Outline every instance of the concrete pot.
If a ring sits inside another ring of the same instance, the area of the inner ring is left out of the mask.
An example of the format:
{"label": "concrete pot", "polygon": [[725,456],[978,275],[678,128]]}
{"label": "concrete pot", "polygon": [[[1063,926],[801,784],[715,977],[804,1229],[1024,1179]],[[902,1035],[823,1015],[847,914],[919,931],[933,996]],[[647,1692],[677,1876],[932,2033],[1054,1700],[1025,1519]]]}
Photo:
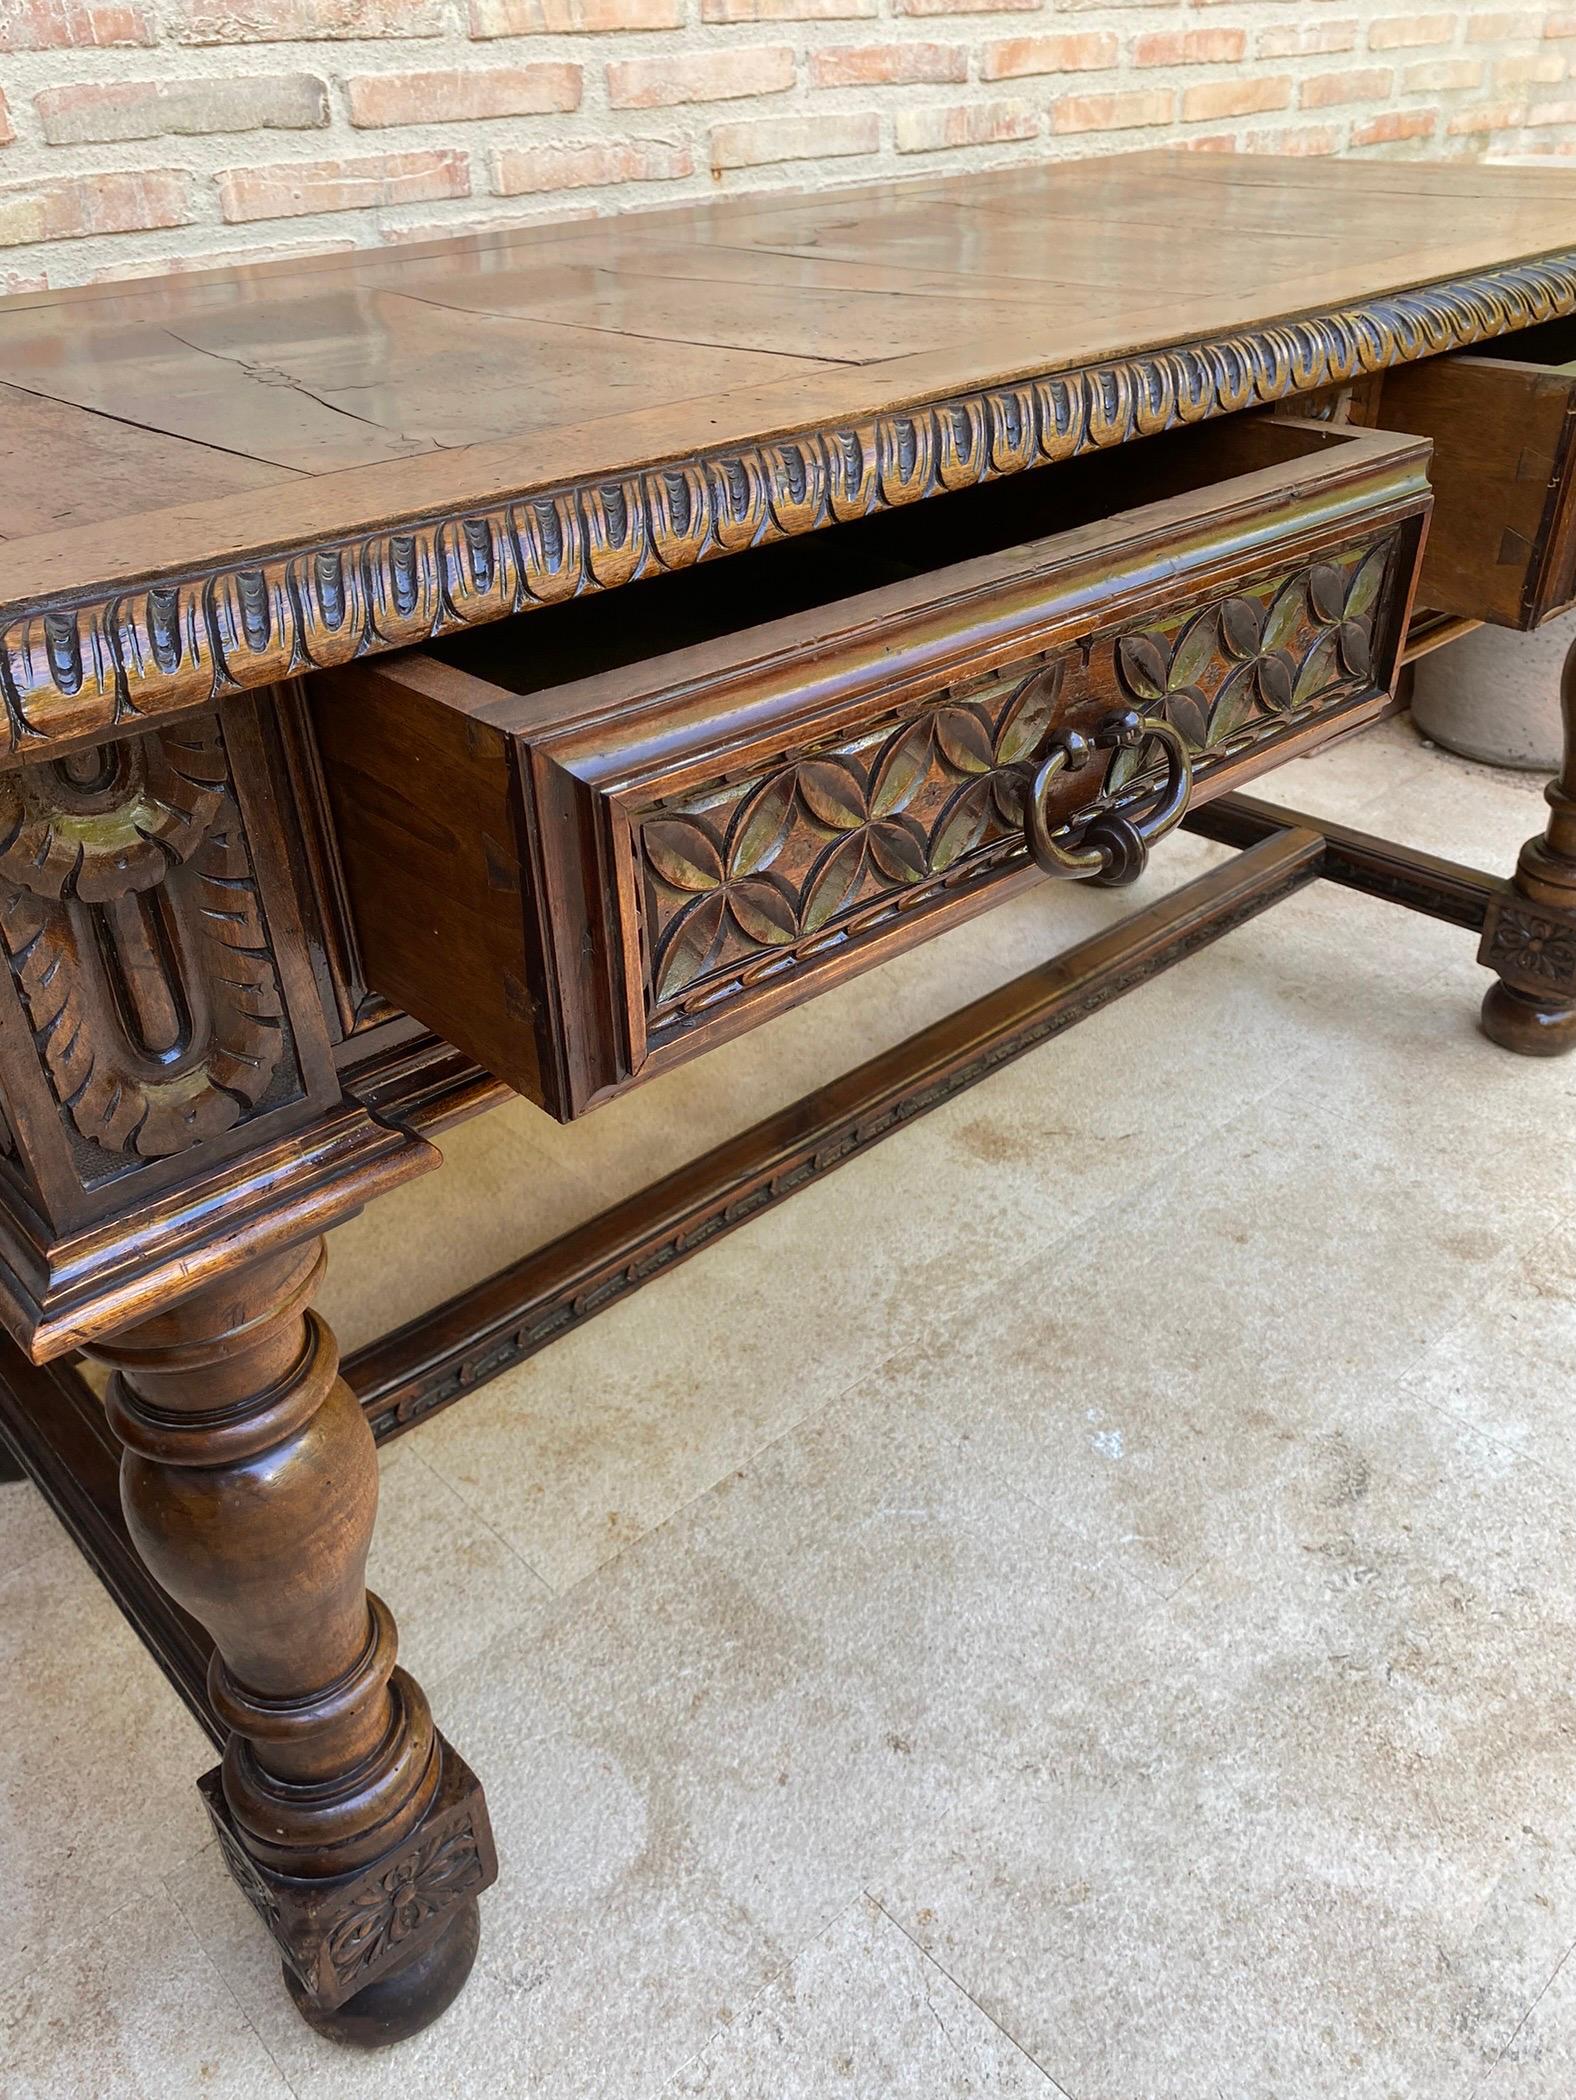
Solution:
{"label": "concrete pot", "polygon": [[1572,611],[1526,633],[1486,625],[1420,660],[1415,667],[1412,712],[1418,732],[1452,752],[1487,764],[1548,774],[1558,770],[1561,755],[1560,678],[1563,656],[1576,638],[1576,613]]}

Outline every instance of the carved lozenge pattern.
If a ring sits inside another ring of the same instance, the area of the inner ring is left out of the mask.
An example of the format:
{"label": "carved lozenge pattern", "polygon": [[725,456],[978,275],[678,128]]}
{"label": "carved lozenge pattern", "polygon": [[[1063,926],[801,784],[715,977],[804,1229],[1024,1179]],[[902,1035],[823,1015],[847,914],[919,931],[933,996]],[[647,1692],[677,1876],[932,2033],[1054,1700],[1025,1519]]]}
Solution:
{"label": "carved lozenge pattern", "polygon": [[218,724],[211,719],[116,742],[93,752],[0,774],[0,941],[31,1022],[41,1063],[62,1113],[80,1136],[119,1160],[165,1157],[227,1130],[264,1099],[285,1053],[282,994]]}
{"label": "carved lozenge pattern", "polygon": [[[638,819],[636,846],[644,924],[648,1024],[655,1030],[769,982],[950,892],[980,883],[1026,861],[1022,795],[1054,731],[1072,719],[1086,729],[1107,703],[1165,715],[1189,745],[1196,775],[1372,689],[1373,616],[1386,600],[1395,542],[1388,534],[1151,621],[1107,633],[1026,666],[944,690],[921,706],[885,715],[852,736],[786,755],[757,771],[659,802]],[[1144,747],[1062,781],[1063,822],[1143,792],[1152,754]]]}
{"label": "carved lozenge pattern", "polygon": [[1576,312],[1576,250],[1380,296],[1330,311],[934,401],[878,417],[819,426],[770,442],[696,454],[657,471],[568,484],[451,514],[417,517],[391,530],[293,547],[240,567],[210,566],[73,605],[13,604],[0,613],[1,747],[100,734],[139,715],[211,705],[222,695],[555,602],[1212,417],[1289,398]]}

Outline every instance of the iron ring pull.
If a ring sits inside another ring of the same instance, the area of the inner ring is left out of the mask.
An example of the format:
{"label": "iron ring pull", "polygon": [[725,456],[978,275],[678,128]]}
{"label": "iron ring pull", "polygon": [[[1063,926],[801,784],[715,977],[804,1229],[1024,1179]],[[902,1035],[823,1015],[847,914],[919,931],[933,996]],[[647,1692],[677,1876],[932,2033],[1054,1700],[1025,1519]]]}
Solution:
{"label": "iron ring pull", "polygon": [[[1090,737],[1070,730],[1057,739],[1034,775],[1025,803],[1025,838],[1035,864],[1047,874],[1062,879],[1090,880],[1110,887],[1132,882],[1144,870],[1150,846],[1179,823],[1187,808],[1193,784],[1192,766],[1183,737],[1161,717],[1128,710],[1112,714]],[[1154,804],[1135,819],[1116,812],[1102,812],[1090,820],[1072,845],[1057,842],[1045,818],[1047,794],[1059,774],[1081,770],[1098,750],[1132,748],[1152,738],[1165,748],[1168,773]]]}

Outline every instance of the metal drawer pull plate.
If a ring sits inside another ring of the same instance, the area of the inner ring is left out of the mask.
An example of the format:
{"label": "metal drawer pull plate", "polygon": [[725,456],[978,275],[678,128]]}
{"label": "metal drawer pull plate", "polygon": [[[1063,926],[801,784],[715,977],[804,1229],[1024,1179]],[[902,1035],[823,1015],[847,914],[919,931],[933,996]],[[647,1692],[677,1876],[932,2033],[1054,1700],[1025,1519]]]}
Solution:
{"label": "metal drawer pull plate", "polygon": [[[1038,868],[1059,879],[1092,880],[1108,887],[1135,881],[1146,865],[1150,846],[1176,826],[1185,814],[1193,784],[1192,764],[1182,735],[1163,717],[1126,710],[1112,714],[1090,737],[1071,730],[1057,739],[1035,774],[1025,802],[1025,831],[1028,848]],[[1135,819],[1115,812],[1098,813],[1078,834],[1075,844],[1060,843],[1053,837],[1045,815],[1047,794],[1058,775],[1083,769],[1098,751],[1134,747],[1152,738],[1165,748],[1168,772],[1153,805]]]}

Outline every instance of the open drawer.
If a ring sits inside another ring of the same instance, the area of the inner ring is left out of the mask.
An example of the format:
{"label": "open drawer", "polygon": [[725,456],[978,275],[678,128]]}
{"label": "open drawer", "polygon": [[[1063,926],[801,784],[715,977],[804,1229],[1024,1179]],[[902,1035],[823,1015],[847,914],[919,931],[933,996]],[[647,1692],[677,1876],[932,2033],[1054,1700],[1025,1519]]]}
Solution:
{"label": "open drawer", "polygon": [[1037,856],[1058,873],[1111,865],[1108,843],[1172,817],[1188,771],[1198,800],[1377,711],[1391,687],[1429,501],[1426,444],[1371,432],[1245,416],[1034,473],[445,638],[425,650],[317,675],[310,687],[320,750],[366,969],[375,987],[561,1119],[994,901],[1038,873],[1025,834],[1032,809]]}
{"label": "open drawer", "polygon": [[1387,429],[1427,436],[1434,444],[1435,511],[1418,590],[1419,603],[1435,610],[1513,627],[1532,627],[1576,602],[1576,316],[1515,333],[1475,349],[1393,369],[1384,375],[1369,419]]}

